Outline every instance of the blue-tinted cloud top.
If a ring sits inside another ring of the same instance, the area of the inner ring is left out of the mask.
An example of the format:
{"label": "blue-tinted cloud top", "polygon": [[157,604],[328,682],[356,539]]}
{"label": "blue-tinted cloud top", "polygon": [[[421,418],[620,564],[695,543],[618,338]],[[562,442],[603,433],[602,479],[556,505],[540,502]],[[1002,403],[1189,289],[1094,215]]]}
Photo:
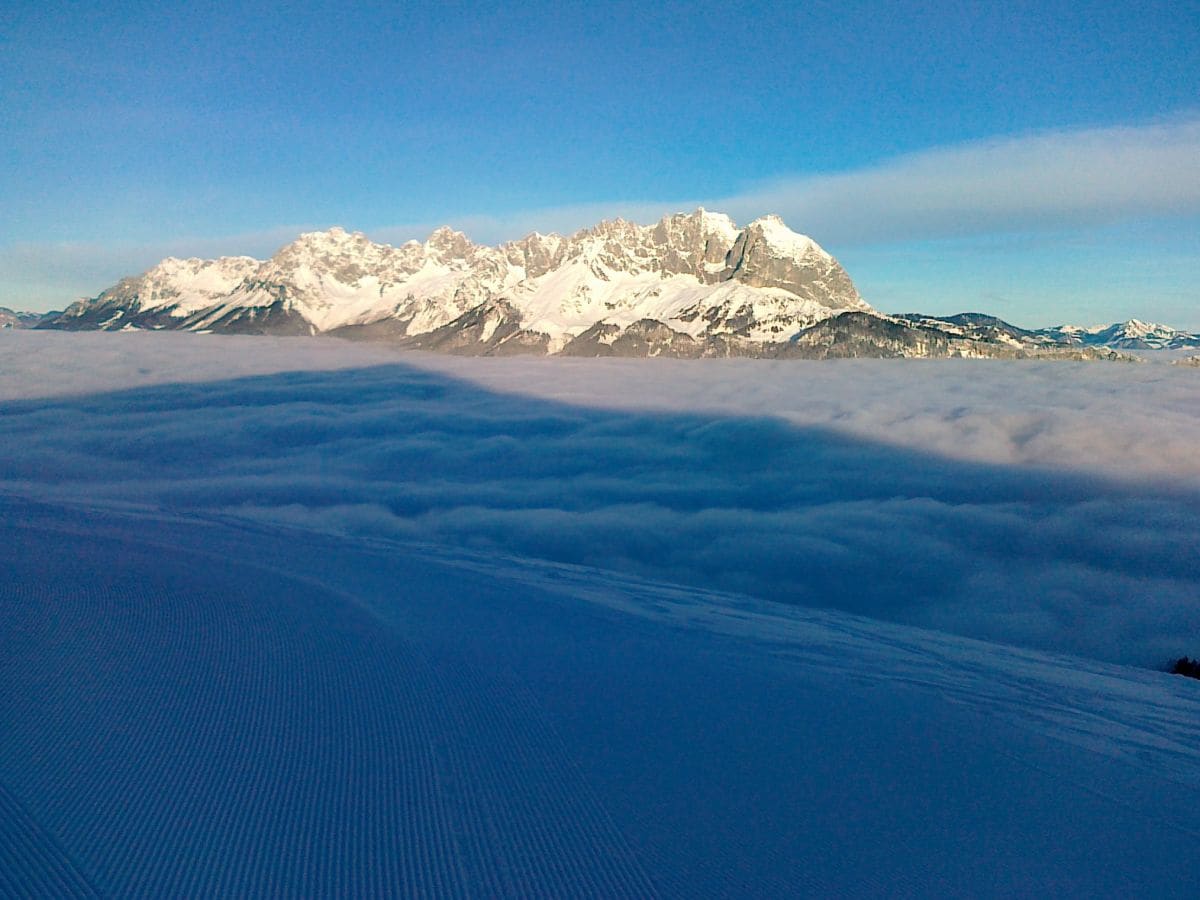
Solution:
{"label": "blue-tinted cloud top", "polygon": [[[367,536],[430,542],[614,570],[691,585],[743,592],[779,602],[833,608],[980,637],[1151,666],[1191,651],[1200,635],[1200,486],[1195,455],[1172,457],[1172,441],[1194,444],[1200,429],[1200,378],[1166,366],[831,365],[656,365],[651,362],[451,361],[412,357],[384,366],[169,384],[106,393],[102,368],[84,396],[7,401],[0,409],[5,436],[4,490],[72,502],[149,504],[186,514],[226,514]],[[227,361],[232,374],[247,356],[275,369],[304,368],[301,342],[133,334],[107,368],[133,381],[187,373],[192,360]],[[35,347],[47,367],[120,336],[9,335]],[[8,394],[39,392],[20,376],[8,376]],[[510,390],[522,382],[526,393],[502,393],[452,375],[451,371]],[[787,410],[767,409],[770,396],[792,396]],[[1117,416],[1136,405],[1143,416],[1131,424]],[[855,396],[882,398],[853,409]],[[1145,427],[1144,446],[1126,438]],[[1035,407],[1031,394],[1054,382]]]}

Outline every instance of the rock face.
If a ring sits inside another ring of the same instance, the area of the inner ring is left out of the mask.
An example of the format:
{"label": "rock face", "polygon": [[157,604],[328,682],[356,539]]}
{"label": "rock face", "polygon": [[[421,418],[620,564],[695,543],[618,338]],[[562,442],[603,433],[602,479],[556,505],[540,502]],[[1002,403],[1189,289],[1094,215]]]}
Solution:
{"label": "rock face", "polygon": [[643,226],[622,220],[606,221],[568,236],[533,234],[498,247],[476,245],[462,233],[443,226],[423,241],[391,246],[339,228],[304,234],[265,262],[242,256],[208,260],[172,258],[41,321],[37,327],[69,329],[176,329],[207,332],[300,335],[331,334],[350,339],[385,340],[420,349],[473,355],[536,354],[707,357],[742,356],[1010,356],[1065,348],[1067,343],[974,313],[942,320],[919,316],[887,317],[876,312],[861,298],[843,267],[810,238],[792,231],[776,216],[765,216],[740,229],[728,216],[700,209]]}
{"label": "rock face", "polygon": [[852,309],[865,308],[848,276],[838,263],[811,239],[793,232],[776,216],[766,216],[752,223],[740,233],[729,253],[722,277],[737,280],[752,287],[782,289],[796,296],[837,308]]}

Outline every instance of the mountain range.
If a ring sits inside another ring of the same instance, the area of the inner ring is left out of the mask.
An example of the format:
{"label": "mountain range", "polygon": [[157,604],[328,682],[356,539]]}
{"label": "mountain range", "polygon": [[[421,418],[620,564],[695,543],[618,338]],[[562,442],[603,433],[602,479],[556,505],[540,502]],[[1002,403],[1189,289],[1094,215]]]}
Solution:
{"label": "mountain range", "polygon": [[782,357],[815,358],[869,356],[1107,358],[1117,349],[1200,346],[1200,337],[1135,321],[1103,329],[1057,328],[1029,332],[987,315],[970,313],[949,317],[883,314],[868,305],[840,264],[811,238],[792,231],[778,216],[763,216],[740,229],[727,215],[698,209],[643,226],[622,220],[606,221],[568,236],[535,234],[496,247],[474,244],[462,232],[440,227],[425,240],[391,246],[339,228],[304,234],[265,261],[243,256],[208,260],[167,258],[149,270],[39,320],[34,327],[74,330],[170,329],[203,332],[303,335],[328,334],[352,339],[385,340],[415,348],[472,355],[553,354],[577,356]]}
{"label": "mountain range", "polygon": [[24,328],[35,327],[47,316],[57,316],[61,313],[43,314],[18,311],[5,307],[0,307],[0,328]]}
{"label": "mountain range", "polygon": [[1183,331],[1165,325],[1133,319],[1120,323],[1087,327],[1072,325],[1060,325],[1036,330],[1022,329],[996,317],[980,313],[962,313],[953,316],[937,317],[918,314],[899,314],[893,317],[912,323],[928,325],[983,340],[1011,340],[1026,344],[1049,346],[1097,347],[1118,350],[1174,350],[1200,347],[1200,334]]}

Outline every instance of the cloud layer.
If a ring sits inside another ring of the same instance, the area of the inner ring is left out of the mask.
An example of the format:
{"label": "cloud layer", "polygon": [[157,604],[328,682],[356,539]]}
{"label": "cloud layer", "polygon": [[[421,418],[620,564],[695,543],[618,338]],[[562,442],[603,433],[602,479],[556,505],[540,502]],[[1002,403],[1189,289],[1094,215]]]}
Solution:
{"label": "cloud layer", "polygon": [[[1121,455],[1122,423],[1107,443],[1098,413],[1139,404],[1152,442],[1200,440],[1200,380],[1167,367],[1083,366],[996,366],[672,365],[534,360],[434,362],[416,356],[407,364],[152,386],[87,396],[7,401],[0,409],[5,435],[3,490],[71,502],[152,504],[184,514],[221,514],[375,537],[421,541],[608,569],[677,583],[744,592],[780,602],[831,608],[997,640],[1152,666],[1197,649],[1200,633],[1200,480],[1194,455],[1173,460],[1134,448],[1122,480],[1099,472]],[[91,388],[100,389],[109,370],[132,381],[157,364],[147,348],[168,337],[174,371],[237,362],[273,345],[276,368],[305,368],[299,343],[140,334],[123,357],[102,361]],[[43,361],[82,356],[110,336],[65,336],[40,344]],[[883,399],[859,411],[867,421],[842,421],[854,398],[870,392]],[[28,373],[8,376],[8,395],[37,392]],[[1053,377],[1063,385],[1034,407],[1028,401]],[[1144,373],[1154,368],[1163,400],[1155,407]],[[792,395],[791,410],[768,410],[772,393]],[[638,398],[621,409],[605,408],[615,393]],[[966,435],[969,440],[956,460],[943,451]],[[867,435],[899,428],[890,444]],[[1038,464],[1045,454],[1059,457],[1057,470]],[[978,460],[1009,456],[1007,465]]]}

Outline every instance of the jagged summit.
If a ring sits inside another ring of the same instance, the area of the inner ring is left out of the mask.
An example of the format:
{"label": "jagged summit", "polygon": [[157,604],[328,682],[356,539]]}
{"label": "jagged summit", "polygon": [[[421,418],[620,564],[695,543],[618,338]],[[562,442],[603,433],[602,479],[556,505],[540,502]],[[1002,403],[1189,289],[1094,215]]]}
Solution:
{"label": "jagged summit", "polygon": [[392,246],[339,226],[302,234],[265,261],[240,256],[208,260],[170,258],[41,324],[49,328],[152,329],[285,334],[328,334],[357,339],[384,339],[415,347],[478,354],[527,352],[593,355],[759,356],[835,355],[1010,355],[1055,342],[1000,330],[968,332],[950,323],[909,321],[880,315],[862,299],[842,266],[811,238],[792,230],[778,215],[763,216],[740,228],[728,215],[699,208],[642,225],[617,217],[567,235],[533,233],[495,247],[473,243],[464,232],[443,225],[423,240]]}
{"label": "jagged summit", "polygon": [[447,226],[441,226],[433,231],[423,244],[428,252],[436,254],[444,259],[466,259],[477,246],[464,233]]}
{"label": "jagged summit", "polygon": [[94,300],[73,305],[57,322],[58,327],[143,328],[300,333],[348,332],[412,340],[446,327],[474,309],[473,321],[505,322],[508,331],[526,333],[522,341],[551,351],[561,349],[599,323],[620,330],[649,319],[700,342],[717,336],[753,341],[780,340],[843,309],[869,310],[840,266],[808,238],[795,234],[777,217],[764,217],[741,230],[728,216],[700,208],[641,225],[618,217],[566,235],[537,233],[494,247],[476,244],[461,231],[443,225],[423,240],[391,246],[340,226],[301,234],[269,259],[165,260],[139,277],[126,279]]}

